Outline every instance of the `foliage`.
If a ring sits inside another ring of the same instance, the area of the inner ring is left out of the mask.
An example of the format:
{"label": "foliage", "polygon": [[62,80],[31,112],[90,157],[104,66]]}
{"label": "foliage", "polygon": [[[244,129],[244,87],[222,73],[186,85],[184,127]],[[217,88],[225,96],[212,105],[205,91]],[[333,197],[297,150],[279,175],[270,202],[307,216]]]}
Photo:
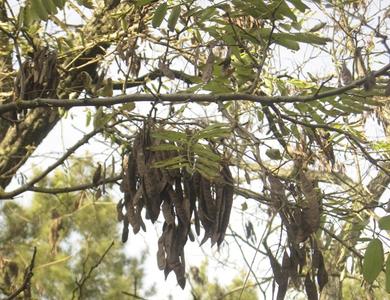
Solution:
{"label": "foliage", "polygon": [[[31,292],[34,297],[49,299],[58,299],[63,297],[80,299],[116,299],[124,297],[122,291],[149,295],[153,294],[153,287],[143,287],[144,270],[142,266],[144,258],[139,259],[127,257],[118,241],[117,221],[112,217],[115,211],[115,205],[107,195],[95,200],[93,195],[89,190],[80,192],[62,194],[57,196],[48,194],[33,197],[31,204],[26,207],[12,202],[5,203],[2,207],[1,213],[3,224],[0,238],[2,246],[1,265],[1,288],[3,296],[13,291],[21,285],[24,269],[30,261],[32,246],[36,245],[38,249],[33,278]],[[82,180],[83,176],[89,174],[93,169],[84,163],[74,163],[70,172],[66,174],[60,171],[40,183],[47,187],[55,188],[65,183],[74,184]],[[115,244],[103,258],[101,258],[113,240]],[[93,271],[89,274],[91,267]]]}
{"label": "foliage", "polygon": [[[185,282],[185,247],[187,239],[196,240],[191,228],[222,248],[231,210],[242,196],[259,204],[252,209],[242,210],[243,224],[254,224],[262,238],[258,245],[252,245],[253,231],[240,241],[267,257],[273,275],[271,279],[277,288],[277,297],[282,300],[292,289],[303,290],[309,298],[340,299],[346,274],[363,280],[370,288],[367,293],[375,294],[378,288],[389,290],[389,274],[382,285],[376,285],[390,264],[386,239],[388,224],[385,199],[390,181],[389,143],[390,49],[387,41],[389,12],[379,1],[299,0],[166,1],[150,0],[124,1],[29,0],[16,4],[11,1],[0,1],[0,199],[12,199],[29,191],[67,195],[71,190],[83,193],[92,188],[96,188],[94,214],[99,217],[101,196],[109,182],[121,184],[124,200],[119,202],[116,213],[123,224],[123,240],[127,239],[129,223],[136,233],[147,221],[164,223],[159,244],[158,262],[165,275],[174,270],[182,288]],[[36,149],[61,119],[79,120],[81,114],[86,120],[86,128],[93,130],[60,154],[52,164],[14,187],[10,183]],[[83,211],[59,210],[47,196],[45,201],[44,229],[20,224],[18,217],[24,210],[13,202],[4,205],[5,220],[14,226],[7,234],[26,252],[39,242],[31,239],[28,249],[22,244],[35,233],[50,234],[49,222],[59,221],[57,215],[84,216],[76,224],[78,231],[90,230],[91,236],[110,237],[115,235],[108,227],[99,230]],[[93,154],[104,156],[104,165],[91,163],[97,171],[84,181],[64,181],[51,185],[46,176],[72,158],[81,158],[78,150],[94,138],[99,140]],[[33,205],[26,218],[35,220],[39,207]],[[54,229],[51,243],[54,250],[61,245]],[[85,109],[76,115],[74,106],[80,106]],[[260,272],[251,272],[256,283]],[[89,240],[85,234],[83,250]]]}
{"label": "foliage", "polygon": [[[191,283],[191,293],[194,300],[221,299],[234,300],[240,297],[243,299],[254,300],[259,299],[256,292],[255,285],[251,282],[247,282],[245,286],[243,277],[236,277],[226,286],[222,286],[216,279],[210,280],[208,274],[207,276],[209,266],[206,260],[198,267],[190,267]],[[240,274],[243,276],[245,274]]]}

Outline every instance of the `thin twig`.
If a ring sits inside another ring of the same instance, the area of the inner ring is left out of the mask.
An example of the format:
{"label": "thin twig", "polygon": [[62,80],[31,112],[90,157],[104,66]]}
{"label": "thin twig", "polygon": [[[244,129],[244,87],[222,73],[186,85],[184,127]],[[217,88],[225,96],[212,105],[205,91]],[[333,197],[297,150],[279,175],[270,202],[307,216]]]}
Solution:
{"label": "thin twig", "polygon": [[80,280],[76,280],[77,288],[75,288],[75,290],[79,289],[79,295],[78,299],[82,299],[82,290],[85,283],[88,279],[90,279],[92,273],[102,262],[105,257],[113,246],[114,245],[114,241],[112,241],[108,248],[105,251],[99,259],[90,269],[86,275],[83,274]]}
{"label": "thin twig", "polygon": [[32,273],[35,263],[35,259],[37,251],[37,249],[35,246],[34,249],[31,261],[29,265],[26,269],[24,274],[24,278],[23,283],[16,291],[6,298],[6,300],[9,300],[14,299],[21,293],[25,291],[29,291],[27,292],[31,293],[31,279],[33,275],[33,271]]}

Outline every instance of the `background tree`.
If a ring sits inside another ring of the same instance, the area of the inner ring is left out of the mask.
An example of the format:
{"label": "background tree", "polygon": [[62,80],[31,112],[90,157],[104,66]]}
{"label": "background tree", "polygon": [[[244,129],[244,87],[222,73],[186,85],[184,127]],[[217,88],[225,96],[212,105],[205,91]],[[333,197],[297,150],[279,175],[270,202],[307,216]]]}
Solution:
{"label": "background tree", "polygon": [[244,273],[240,274],[244,277],[239,277],[233,278],[232,282],[225,286],[221,285],[216,278],[210,280],[207,274],[208,262],[204,261],[199,268],[194,266],[191,267],[189,272],[190,276],[191,293],[194,300],[213,299],[226,299],[230,300],[240,298],[254,300],[258,299],[256,291],[255,284],[251,282],[246,283],[246,287],[243,287],[245,281],[241,278],[245,277]]}
{"label": "background tree", "polygon": [[[118,205],[118,217],[123,225],[122,240],[126,241],[130,228],[135,233],[145,228],[145,220],[164,222],[159,242],[158,265],[167,274],[173,270],[181,287],[185,284],[185,262],[184,247],[188,238],[194,241],[194,233],[219,246],[223,245],[232,205],[242,200],[234,195],[258,201],[258,206],[242,205],[244,234],[239,234],[248,247],[268,258],[273,274],[275,291],[281,300],[289,287],[305,291],[310,299],[341,299],[345,275],[363,276],[369,294],[377,287],[390,289],[375,281],[381,270],[385,270],[386,232],[390,227],[386,212],[386,193],[389,183],[389,49],[387,42],[389,13],[380,1],[303,1],[299,0],[251,1],[121,1],[50,1],[30,0],[21,5],[3,0],[0,5],[1,72],[0,173],[1,199],[11,199],[28,191],[51,192],[38,184],[53,170],[77,155],[75,151],[97,136],[108,152],[99,147],[96,153],[107,154],[100,178],[93,176],[74,186],[65,184],[58,192],[83,190],[110,182],[121,182],[123,198]],[[62,117],[73,115],[75,105],[85,107],[84,115],[93,129],[61,155],[46,169],[14,188],[9,185],[21,167]],[[253,281],[260,282],[252,264],[248,263]],[[251,239],[255,233],[257,245]]]}
{"label": "background tree", "polygon": [[[3,296],[11,295],[22,283],[24,275],[24,270],[30,262],[33,246],[38,247],[35,263],[34,275],[31,285],[31,293],[35,298],[56,299],[62,298],[71,299],[119,299],[125,297],[123,292],[141,297],[153,295],[154,290],[152,285],[144,286],[144,271],[142,266],[144,258],[129,258],[125,253],[119,242],[119,236],[115,216],[115,205],[107,195],[102,196],[96,200],[96,193],[92,190],[87,190],[56,195],[52,194],[36,194],[30,204],[26,207],[14,202],[8,202],[2,206],[1,214],[3,224],[0,239],[2,247],[1,256],[1,290]],[[82,179],[83,175],[91,174],[94,170],[85,162],[81,161],[72,163],[72,169],[66,173],[59,171],[39,183],[47,188],[54,189],[65,185],[74,185]]]}

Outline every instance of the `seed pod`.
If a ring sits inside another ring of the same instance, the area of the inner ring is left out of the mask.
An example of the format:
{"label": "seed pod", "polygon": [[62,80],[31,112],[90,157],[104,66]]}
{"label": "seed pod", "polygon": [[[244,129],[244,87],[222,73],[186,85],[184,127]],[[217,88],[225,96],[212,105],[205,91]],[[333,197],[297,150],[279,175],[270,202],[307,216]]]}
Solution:
{"label": "seed pod", "polygon": [[101,178],[102,167],[100,163],[98,163],[98,166],[93,175],[93,181],[92,181],[94,185],[97,185],[99,182]]}
{"label": "seed pod", "polygon": [[347,67],[345,62],[343,62],[340,75],[341,75],[341,80],[343,85],[347,85],[352,82],[352,75],[350,71]]}
{"label": "seed pod", "polygon": [[363,86],[366,91],[369,91],[373,89],[376,83],[376,79],[373,73],[371,72],[370,72],[367,77],[366,81],[365,81]]}

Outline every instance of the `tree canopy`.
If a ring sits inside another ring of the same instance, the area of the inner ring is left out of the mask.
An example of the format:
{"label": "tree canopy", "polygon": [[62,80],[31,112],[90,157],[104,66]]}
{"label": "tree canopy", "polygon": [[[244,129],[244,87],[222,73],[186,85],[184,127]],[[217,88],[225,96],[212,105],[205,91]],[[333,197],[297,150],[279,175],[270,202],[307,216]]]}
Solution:
{"label": "tree canopy", "polygon": [[[390,290],[390,261],[387,232],[390,228],[388,198],[390,178],[390,48],[388,44],[390,11],[383,1],[341,0],[234,0],[230,1],[82,0],[27,0],[22,3],[4,0],[0,3],[0,199],[4,201],[2,220],[9,227],[2,238],[12,240],[13,247],[27,247],[17,242],[24,236],[34,237],[29,244],[33,259],[23,262],[26,269],[23,281],[2,290],[7,297],[21,294],[30,299],[34,270],[43,258],[36,257],[40,230],[46,230],[72,209],[57,199],[71,193],[77,199],[92,190],[96,201],[107,198],[115,190],[122,198],[116,200],[116,211],[103,209],[108,218],[121,224],[122,241],[127,242],[131,230],[134,234],[161,222],[156,265],[167,277],[172,271],[183,289],[189,272],[185,262],[185,248],[188,241],[209,242],[219,248],[225,247],[225,240],[232,239],[254,251],[256,256],[266,257],[273,276],[254,270],[253,263],[247,263],[249,272],[241,286],[253,284],[262,292],[266,286],[279,299],[301,290],[310,299],[340,299],[347,296],[353,285],[363,283],[367,297]],[[82,138],[62,151],[55,146],[55,159],[48,154],[42,168],[31,174],[20,173],[38,147],[61,120],[74,120],[85,119]],[[39,203],[33,198],[29,214],[41,210],[46,226],[28,229],[18,218],[18,201],[29,201],[26,192],[38,193]],[[78,230],[103,239],[115,236],[114,224],[101,229],[81,218]],[[229,224],[230,216],[238,211],[242,215],[244,234],[238,234]],[[48,176],[63,169],[75,175],[51,182]],[[15,262],[12,253],[2,249],[0,261]],[[51,226],[51,251],[57,250],[56,233]],[[95,144],[91,157],[81,151],[90,142]],[[12,273],[7,264],[0,264],[4,272]],[[84,248],[88,243],[87,235],[81,233]],[[87,159],[89,165],[79,164]]]}

